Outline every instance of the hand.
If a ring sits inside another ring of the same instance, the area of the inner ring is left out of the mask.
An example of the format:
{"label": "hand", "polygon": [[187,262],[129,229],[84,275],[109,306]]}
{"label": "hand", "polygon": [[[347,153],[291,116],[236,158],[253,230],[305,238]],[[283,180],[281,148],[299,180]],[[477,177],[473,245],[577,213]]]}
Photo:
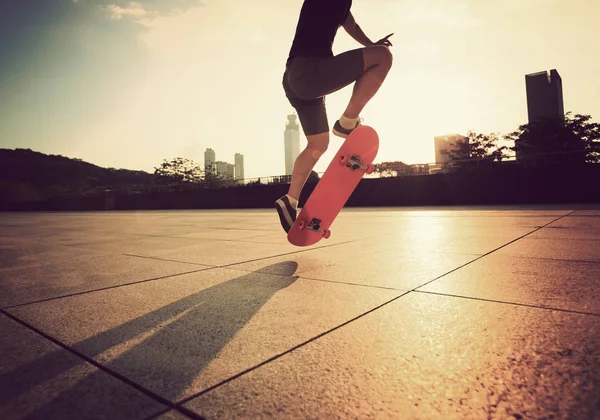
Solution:
{"label": "hand", "polygon": [[373,44],[374,45],[392,46],[392,43],[387,39],[393,35],[393,33],[392,33],[383,38]]}

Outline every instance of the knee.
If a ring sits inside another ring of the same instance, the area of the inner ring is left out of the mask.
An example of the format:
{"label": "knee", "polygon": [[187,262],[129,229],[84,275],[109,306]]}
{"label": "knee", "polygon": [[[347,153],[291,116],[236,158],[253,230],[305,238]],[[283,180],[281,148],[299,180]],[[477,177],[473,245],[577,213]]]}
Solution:
{"label": "knee", "polygon": [[390,48],[386,46],[380,45],[372,47],[376,56],[377,65],[387,69],[391,68],[393,61],[393,57]]}
{"label": "knee", "polygon": [[314,159],[318,159],[327,151],[328,147],[328,141],[321,141],[321,142],[310,144],[309,142],[308,147],[311,153],[311,155]]}
{"label": "knee", "polygon": [[392,54],[389,47],[381,45],[375,45],[363,49],[363,53],[364,65],[365,70],[372,69],[379,73],[383,72],[387,73],[391,68],[393,59]]}

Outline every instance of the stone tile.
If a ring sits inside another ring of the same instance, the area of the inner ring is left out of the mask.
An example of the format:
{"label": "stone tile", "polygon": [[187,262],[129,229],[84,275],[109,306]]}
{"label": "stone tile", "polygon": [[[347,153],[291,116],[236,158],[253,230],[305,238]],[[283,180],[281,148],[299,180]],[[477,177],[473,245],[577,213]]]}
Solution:
{"label": "stone tile", "polygon": [[271,235],[285,238],[285,235],[280,232],[267,231],[260,229],[253,229],[221,228],[206,228],[196,232],[180,235],[177,237],[185,238],[206,239],[229,240],[248,240],[252,242],[253,238]]}
{"label": "stone tile", "polygon": [[122,375],[167,398],[175,400],[197,393],[356,317],[398,295],[395,291],[300,279],[296,275],[296,263],[284,261],[278,269],[282,276],[223,269],[214,269],[186,275],[14,308],[10,312]]}
{"label": "stone tile", "polygon": [[425,291],[524,304],[536,305],[582,312],[600,314],[600,263],[590,263],[575,261],[565,261],[545,259],[519,258],[495,253],[474,262],[419,289]]}
{"label": "stone tile", "polygon": [[19,236],[0,239],[0,269],[4,269],[20,267],[31,267],[51,263],[61,263],[68,264],[70,260],[80,257],[84,258],[99,254],[101,252],[59,245],[45,245],[38,240]]}
{"label": "stone tile", "polygon": [[408,216],[411,217],[438,217],[442,216],[449,217],[487,217],[491,216],[514,217],[534,216],[537,217],[559,217],[576,210],[576,207],[559,205],[503,205],[483,206],[460,206],[442,207],[432,206],[420,207],[416,206],[404,207],[389,207],[371,208],[347,207],[342,210],[342,213],[348,213],[360,215],[369,213],[383,216],[400,217]]}
{"label": "stone tile", "polygon": [[144,258],[121,255],[100,255],[78,254],[72,257],[38,264],[6,269],[0,269],[0,307],[6,307],[98,289],[205,269],[210,267],[199,265],[165,261],[160,261]]}
{"label": "stone tile", "polygon": [[[345,230],[336,225],[330,227],[331,235],[328,239],[323,238],[315,244],[305,247],[295,246],[291,249],[294,251],[300,252],[312,249],[318,249],[325,247],[342,244],[348,242],[358,241],[375,236],[375,233],[371,232],[366,236],[359,232],[354,232],[350,230]],[[275,233],[265,234],[258,236],[240,239],[238,240],[242,242],[264,244],[278,244],[287,247],[291,244],[287,241],[287,234],[282,230]]]}
{"label": "stone tile", "polygon": [[294,246],[285,240],[285,243],[278,244],[274,243],[254,243],[250,241],[225,241],[201,239],[196,239],[196,244],[178,248],[173,250],[161,250],[139,249],[131,254],[141,256],[150,257],[182,262],[207,265],[218,266],[231,264],[276,256],[282,256],[299,252],[302,252],[310,248],[302,248]]}
{"label": "stone tile", "polygon": [[569,216],[589,216],[600,217],[600,209],[580,209],[582,210],[578,210],[571,215]]}
{"label": "stone tile", "polygon": [[114,254],[123,254],[144,255],[149,256],[158,255],[159,253],[172,252],[176,250],[194,245],[211,242],[210,240],[206,240],[191,238],[163,237],[164,236],[146,236],[135,239],[129,239],[105,243],[91,243],[78,245],[76,248],[81,249],[91,250]]}
{"label": "stone tile", "polygon": [[467,235],[460,233],[451,232],[435,234],[431,233],[420,234],[414,233],[398,235],[393,238],[389,238],[385,235],[365,239],[361,244],[365,247],[372,247],[385,242],[387,249],[393,249],[396,253],[421,255],[432,254],[436,255],[445,254],[458,254],[481,255],[488,253],[506,245],[528,233],[521,231],[513,234],[509,233],[503,234],[497,232],[497,236],[487,235],[483,232],[477,235]]}
{"label": "stone tile", "polygon": [[34,240],[38,238],[49,237],[61,232],[64,232],[64,230],[38,223],[34,223],[29,225],[18,225],[0,226],[0,242],[10,237],[17,237],[27,239],[32,239]]}
{"label": "stone tile", "polygon": [[506,215],[500,216],[489,216],[483,217],[474,215],[462,217],[451,216],[439,221],[443,224],[455,228],[480,227],[490,228],[497,227],[501,228],[505,227],[516,228],[527,228],[532,230],[540,227],[557,219],[560,216],[548,216],[544,217],[534,216],[510,216]]}
{"label": "stone tile", "polygon": [[293,261],[298,265],[297,274],[303,277],[353,284],[357,284],[405,290],[409,290],[436,278],[475,259],[477,255],[451,255],[434,252],[430,249],[424,250],[405,248],[396,248],[386,243],[384,247],[362,241],[318,249],[312,249],[304,252],[233,265],[228,268],[277,274],[281,266],[277,264],[286,261]]}
{"label": "stone tile", "polygon": [[117,233],[109,233],[83,230],[79,231],[76,230],[72,231],[58,231],[51,235],[47,235],[38,239],[39,244],[47,246],[76,246],[100,243],[108,246],[112,243],[120,241],[128,241],[144,239],[147,236],[140,235]]}
{"label": "stone tile", "polygon": [[551,239],[537,239],[526,237],[515,242],[497,251],[500,255],[531,258],[543,258],[600,262],[600,241],[584,241],[561,238]]}
{"label": "stone tile", "polygon": [[155,417],[155,420],[187,420],[191,418],[193,418],[186,415],[181,413],[181,412],[173,410],[171,410],[157,417]]}
{"label": "stone tile", "polygon": [[[249,237],[241,238],[236,239],[237,242],[252,243],[267,244],[277,244],[282,245],[287,247],[289,244],[286,233],[282,230],[270,233],[263,231],[255,235]],[[318,243],[312,246],[316,248],[329,244],[331,244],[327,241],[323,240]],[[302,251],[303,248],[298,247],[294,249],[297,251]]]}
{"label": "stone tile", "polygon": [[563,227],[567,228],[590,229],[596,229],[600,228],[600,214],[596,215],[586,215],[583,213],[577,212],[566,217],[562,218],[553,223],[548,227]]}
{"label": "stone tile", "polygon": [[[533,233],[529,237],[529,239],[558,239],[586,241],[591,241],[588,243],[581,243],[580,246],[593,246],[600,247],[600,229],[596,229],[592,228],[588,229],[581,229],[569,227],[551,226],[539,230]],[[592,242],[596,240],[596,243]]]}
{"label": "stone tile", "polygon": [[4,315],[0,314],[0,395],[0,409],[1,417],[6,420],[27,419],[63,419],[76,418],[113,419],[117,418],[142,419],[163,411],[166,407],[132,387],[93,366],[64,349],[56,345]]}
{"label": "stone tile", "polygon": [[598,382],[600,378],[600,317],[417,293],[411,293],[367,315],[188,402],[185,406],[208,418],[386,418],[409,419],[558,418],[593,418],[598,415]]}
{"label": "stone tile", "polygon": [[[537,231],[530,236],[534,239],[570,239],[593,240],[600,241],[600,217],[584,216],[570,216],[559,220],[544,228]],[[595,246],[600,247],[600,243],[596,244],[589,243],[587,246]]]}

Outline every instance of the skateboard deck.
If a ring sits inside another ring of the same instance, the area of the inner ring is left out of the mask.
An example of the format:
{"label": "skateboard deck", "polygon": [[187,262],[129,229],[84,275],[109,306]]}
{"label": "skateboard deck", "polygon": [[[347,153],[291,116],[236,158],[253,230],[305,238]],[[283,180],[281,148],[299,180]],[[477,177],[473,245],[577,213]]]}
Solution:
{"label": "skateboard deck", "polygon": [[372,163],[378,153],[379,141],[377,133],[372,127],[363,125],[355,129],[346,139],[334,157],[298,215],[294,224],[289,231],[287,236],[290,243],[297,246],[307,246],[315,244],[324,237],[329,238],[331,233],[330,228],[333,222],[353,192],[365,173],[370,173],[374,170]]}

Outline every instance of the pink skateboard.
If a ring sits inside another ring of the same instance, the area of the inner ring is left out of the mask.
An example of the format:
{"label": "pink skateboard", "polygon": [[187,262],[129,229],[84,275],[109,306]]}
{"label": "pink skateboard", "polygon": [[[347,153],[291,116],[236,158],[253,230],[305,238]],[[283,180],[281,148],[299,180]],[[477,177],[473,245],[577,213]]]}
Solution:
{"label": "pink skateboard", "polygon": [[292,244],[298,246],[308,246],[316,243],[322,238],[329,238],[331,234],[330,227],[333,222],[353,192],[365,173],[370,174],[373,170],[372,163],[378,153],[379,139],[374,129],[368,126],[358,126],[345,140],[305,204],[288,233],[288,241]]}

